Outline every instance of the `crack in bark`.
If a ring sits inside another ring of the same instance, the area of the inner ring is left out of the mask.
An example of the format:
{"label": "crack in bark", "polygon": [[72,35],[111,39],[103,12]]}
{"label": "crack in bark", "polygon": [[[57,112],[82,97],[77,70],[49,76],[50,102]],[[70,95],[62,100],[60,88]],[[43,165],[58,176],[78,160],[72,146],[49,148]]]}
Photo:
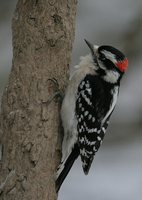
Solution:
{"label": "crack in bark", "polygon": [[[0,195],[4,190],[4,189],[10,180],[10,179],[14,177],[12,176],[15,176],[15,170],[11,170],[8,175],[7,175],[5,179],[0,185]],[[12,188],[13,188],[13,187],[12,186]]]}
{"label": "crack in bark", "polygon": [[3,144],[0,143],[0,163],[2,161],[3,153]]}

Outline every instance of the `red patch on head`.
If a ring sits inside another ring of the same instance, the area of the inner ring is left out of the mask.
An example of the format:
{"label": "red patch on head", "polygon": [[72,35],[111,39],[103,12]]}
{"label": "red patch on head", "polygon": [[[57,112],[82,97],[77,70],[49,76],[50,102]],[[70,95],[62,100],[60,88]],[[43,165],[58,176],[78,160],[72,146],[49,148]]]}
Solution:
{"label": "red patch on head", "polygon": [[119,69],[121,72],[125,72],[127,70],[128,66],[128,59],[126,58],[122,61],[118,61],[116,64],[116,65]]}

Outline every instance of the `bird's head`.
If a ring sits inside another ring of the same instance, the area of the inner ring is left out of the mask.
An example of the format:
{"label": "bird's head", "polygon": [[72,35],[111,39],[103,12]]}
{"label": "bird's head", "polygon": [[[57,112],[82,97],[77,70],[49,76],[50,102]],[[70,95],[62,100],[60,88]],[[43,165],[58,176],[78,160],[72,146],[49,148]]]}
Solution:
{"label": "bird's head", "polygon": [[122,52],[115,48],[114,47],[105,45],[101,46],[92,45],[91,43],[86,40],[85,41],[90,49],[91,51],[92,56],[94,64],[98,67],[98,72],[103,79],[108,82],[114,83],[118,82],[121,78],[123,74],[124,74],[128,67],[128,60]]}

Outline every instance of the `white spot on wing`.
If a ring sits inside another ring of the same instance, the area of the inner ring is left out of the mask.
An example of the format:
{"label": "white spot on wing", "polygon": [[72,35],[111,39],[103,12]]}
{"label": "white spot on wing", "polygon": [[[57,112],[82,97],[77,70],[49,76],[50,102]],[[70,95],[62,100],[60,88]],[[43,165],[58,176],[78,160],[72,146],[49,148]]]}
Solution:
{"label": "white spot on wing", "polygon": [[97,137],[98,141],[101,141],[101,137],[99,136]]}
{"label": "white spot on wing", "polygon": [[79,118],[78,121],[81,122],[81,118]]}
{"label": "white spot on wing", "polygon": [[86,138],[88,137],[85,137],[85,141],[88,146],[90,146],[95,145],[96,141],[90,141]]}
{"label": "white spot on wing", "polygon": [[79,102],[79,108],[83,107],[82,106],[81,102],[80,104]]}
{"label": "white spot on wing", "polygon": [[89,120],[93,117],[92,116],[90,113],[88,116],[88,120]]}
{"label": "white spot on wing", "polygon": [[94,153],[95,152],[97,152],[97,150],[95,146],[93,148]]}
{"label": "white spot on wing", "polygon": [[83,138],[79,139],[79,142],[82,144],[84,142],[84,138],[82,137]]}
{"label": "white spot on wing", "polygon": [[81,102],[81,98],[79,96],[78,102],[80,103]]}
{"label": "white spot on wing", "polygon": [[87,103],[88,105],[92,105],[92,102],[90,101],[90,97],[89,99],[85,94],[83,90],[81,93],[81,94],[84,99]]}
{"label": "white spot on wing", "polygon": [[92,91],[91,88],[88,88],[86,89],[89,95],[92,95]]}
{"label": "white spot on wing", "polygon": [[79,89],[83,89],[83,87],[85,83],[85,81],[82,81],[82,82],[79,87],[81,88]]}
{"label": "white spot on wing", "polygon": [[102,126],[102,130],[105,134],[106,129],[103,127]]}
{"label": "white spot on wing", "polygon": [[88,134],[89,133],[93,133],[97,132],[97,128],[93,128],[91,129],[87,129]]}
{"label": "white spot on wing", "polygon": [[90,113],[87,111],[85,111],[84,114],[86,116]]}
{"label": "white spot on wing", "polygon": [[101,130],[98,130],[97,133],[100,134]]}
{"label": "white spot on wing", "polygon": [[83,106],[81,109],[82,112],[85,110]]}
{"label": "white spot on wing", "polygon": [[95,122],[95,117],[92,117],[92,122]]}
{"label": "white spot on wing", "polygon": [[81,113],[81,119],[85,118],[84,117]]}
{"label": "white spot on wing", "polygon": [[87,88],[90,88],[90,85],[88,81],[85,85]]}

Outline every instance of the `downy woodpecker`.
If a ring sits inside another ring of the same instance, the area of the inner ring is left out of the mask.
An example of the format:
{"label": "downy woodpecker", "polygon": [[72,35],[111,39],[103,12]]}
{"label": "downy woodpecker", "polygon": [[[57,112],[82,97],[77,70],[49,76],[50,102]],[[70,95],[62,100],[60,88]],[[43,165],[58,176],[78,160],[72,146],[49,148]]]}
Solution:
{"label": "downy woodpecker", "polygon": [[94,46],[85,40],[87,44],[91,51],[91,54],[81,58],[80,63],[76,66],[73,75],[70,77],[69,84],[66,90],[62,105],[61,111],[61,115],[62,123],[64,130],[64,136],[62,146],[62,159],[57,171],[56,188],[58,192],[61,185],[68,173],[77,157],[80,156],[81,158],[83,170],[85,174],[88,174],[90,168],[93,160],[94,156],[98,150],[103,140],[109,121],[109,119],[114,109],[116,104],[119,91],[120,81],[128,66],[128,60],[122,52],[111,46],[104,45],[102,46]]}

